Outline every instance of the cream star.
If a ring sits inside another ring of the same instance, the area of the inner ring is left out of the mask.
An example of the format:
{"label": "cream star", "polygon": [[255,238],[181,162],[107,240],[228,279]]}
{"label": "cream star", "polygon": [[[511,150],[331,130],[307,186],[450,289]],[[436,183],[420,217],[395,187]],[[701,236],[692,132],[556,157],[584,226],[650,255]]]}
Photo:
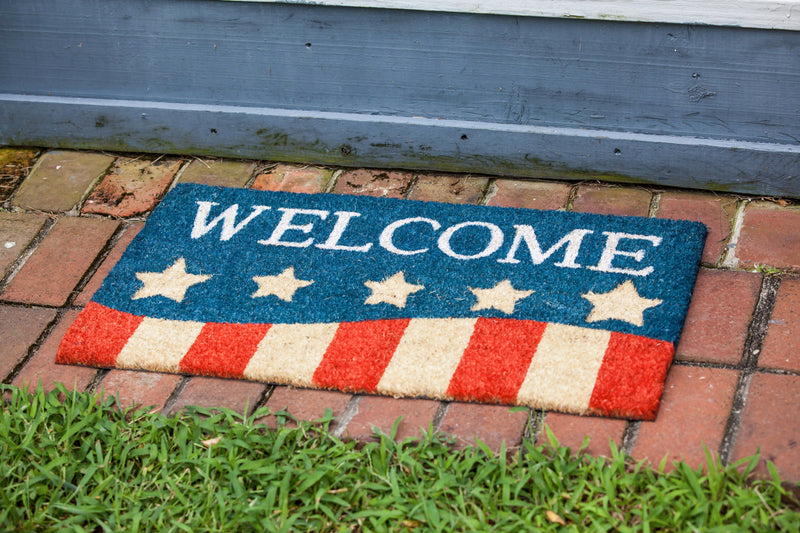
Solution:
{"label": "cream star", "polygon": [[310,285],[315,281],[296,279],[293,267],[288,267],[278,275],[262,276],[256,276],[251,279],[258,284],[258,290],[252,294],[253,298],[273,295],[286,302],[291,302],[296,290]]}
{"label": "cream star", "polygon": [[640,296],[631,280],[627,280],[609,292],[601,294],[590,292],[581,296],[586,299],[594,306],[592,310],[586,319],[587,322],[595,322],[612,319],[624,321],[637,326],[642,326],[644,321],[643,315],[645,310],[660,305],[663,300],[644,298]]}
{"label": "cream star", "polygon": [[507,314],[513,314],[516,302],[529,296],[535,292],[532,290],[516,290],[507,279],[498,283],[493,287],[489,289],[483,289],[467,287],[476,297],[477,301],[469,310],[476,311],[487,309],[495,309],[503,312]]}
{"label": "cream star", "polygon": [[404,273],[401,271],[380,282],[372,281],[367,281],[363,284],[372,290],[372,294],[365,300],[365,304],[369,304],[373,305],[381,303],[387,303],[403,309],[406,305],[408,296],[426,287],[405,282]]}
{"label": "cream star", "polygon": [[134,275],[144,284],[131,298],[132,300],[156,296],[162,296],[180,303],[184,299],[187,289],[193,285],[205,282],[213,276],[209,275],[200,275],[187,273],[185,259],[181,257],[171,266],[161,272],[139,272]]}

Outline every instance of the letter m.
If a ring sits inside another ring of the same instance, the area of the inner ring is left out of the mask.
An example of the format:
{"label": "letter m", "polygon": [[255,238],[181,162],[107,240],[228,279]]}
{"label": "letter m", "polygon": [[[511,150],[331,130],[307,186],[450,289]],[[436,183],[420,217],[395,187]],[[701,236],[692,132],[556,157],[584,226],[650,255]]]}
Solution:
{"label": "letter m", "polygon": [[592,234],[593,230],[583,229],[576,229],[567,234],[549,248],[543,252],[533,228],[527,225],[514,225],[516,232],[511,246],[505,258],[497,260],[501,263],[508,263],[515,264],[521,262],[515,257],[521,243],[525,242],[534,265],[539,265],[561,248],[566,247],[563,260],[553,266],[572,268],[581,268],[579,264],[575,263],[583,239],[587,234]]}
{"label": "letter m", "polygon": [[212,206],[220,205],[214,202],[197,201],[198,208],[191,234],[191,239],[197,239],[205,235],[221,222],[221,230],[220,241],[226,241],[230,239],[250,222],[264,211],[271,207],[258,205],[252,207],[253,211],[244,219],[237,224],[236,219],[238,212],[238,204],[233,204],[223,211],[209,222],[208,221]]}

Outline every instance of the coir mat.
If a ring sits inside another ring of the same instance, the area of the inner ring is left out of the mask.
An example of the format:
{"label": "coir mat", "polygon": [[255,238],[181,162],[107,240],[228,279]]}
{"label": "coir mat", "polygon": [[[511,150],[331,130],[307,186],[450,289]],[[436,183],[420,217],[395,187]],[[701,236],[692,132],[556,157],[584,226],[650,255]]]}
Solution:
{"label": "coir mat", "polygon": [[707,229],[695,222],[459,205],[350,196],[281,193],[180,184],[165,197],[61,342],[57,357],[59,363],[227,377],[299,386],[398,396],[513,404],[566,412],[643,419],[654,419],[692,292]]}

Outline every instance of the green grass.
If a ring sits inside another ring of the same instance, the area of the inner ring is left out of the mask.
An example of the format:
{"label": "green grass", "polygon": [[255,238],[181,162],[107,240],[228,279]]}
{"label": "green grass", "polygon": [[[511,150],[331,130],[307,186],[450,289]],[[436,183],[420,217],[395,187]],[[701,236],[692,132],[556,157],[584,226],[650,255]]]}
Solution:
{"label": "green grass", "polygon": [[784,273],[784,269],[779,268],[761,264],[756,264],[754,270],[755,271],[763,274],[772,275],[779,275]]}
{"label": "green grass", "polygon": [[30,394],[4,386],[5,402],[0,412],[0,530],[128,531],[147,530],[170,531],[536,531],[798,531],[800,520],[797,502],[774,473],[772,479],[750,480],[756,459],[725,469],[710,463],[707,475],[684,465],[665,475],[631,463],[619,452],[607,460],[572,454],[566,448],[526,446],[518,452],[496,456],[483,446],[455,452],[436,435],[416,443],[395,443],[389,436],[366,445],[338,440],[326,432],[327,421],[270,431],[232,412],[213,413],[197,411],[174,418],[115,408],[113,398],[101,403],[92,395],[60,391]]}

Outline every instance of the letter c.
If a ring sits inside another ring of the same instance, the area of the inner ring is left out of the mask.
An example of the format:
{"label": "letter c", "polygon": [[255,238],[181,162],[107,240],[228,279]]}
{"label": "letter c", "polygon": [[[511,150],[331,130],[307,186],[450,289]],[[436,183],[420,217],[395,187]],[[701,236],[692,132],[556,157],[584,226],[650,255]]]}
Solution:
{"label": "letter c", "polygon": [[399,228],[407,224],[423,222],[430,224],[435,231],[441,228],[441,224],[435,220],[422,217],[414,217],[395,221],[385,227],[379,238],[379,245],[392,253],[400,255],[413,255],[426,252],[430,248],[423,248],[415,250],[405,250],[397,248],[393,242],[393,236],[395,231]]}
{"label": "letter c", "polygon": [[[504,237],[502,230],[497,225],[486,222],[476,221],[469,221],[457,224],[446,229],[440,236],[438,240],[438,245],[440,250],[447,255],[462,260],[468,260],[486,257],[491,255],[501,247]],[[471,226],[483,227],[489,230],[490,234],[490,240],[482,251],[469,255],[461,254],[453,251],[450,242],[451,239],[456,232],[462,229]]]}

